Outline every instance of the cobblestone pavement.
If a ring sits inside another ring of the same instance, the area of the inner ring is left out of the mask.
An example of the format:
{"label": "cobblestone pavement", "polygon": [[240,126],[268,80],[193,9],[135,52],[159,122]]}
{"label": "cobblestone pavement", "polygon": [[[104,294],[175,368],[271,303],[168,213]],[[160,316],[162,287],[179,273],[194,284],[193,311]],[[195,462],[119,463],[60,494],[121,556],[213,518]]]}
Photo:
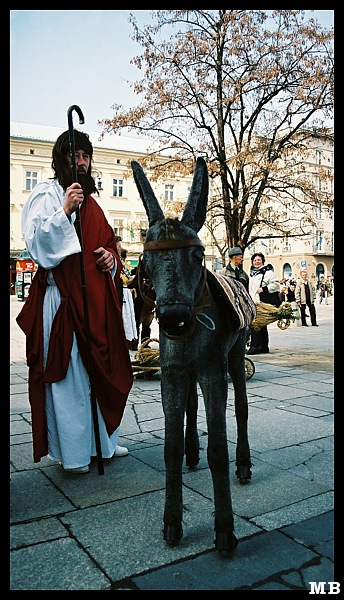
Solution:
{"label": "cobblestone pavement", "polygon": [[[92,461],[89,474],[72,475],[46,458],[35,465],[32,461],[32,443],[25,357],[25,339],[14,320],[22,305],[15,297],[10,297],[11,336],[10,419],[10,568],[8,582],[3,575],[3,589],[18,590],[302,590],[314,593],[339,592],[341,575],[334,559],[334,509],[334,388],[333,365],[333,296],[328,306],[316,304],[319,327],[291,327],[282,332],[275,324],[269,326],[270,354],[254,356],[255,374],[247,383],[249,406],[249,438],[253,465],[251,483],[243,487],[236,480],[234,463],[236,435],[233,388],[229,381],[227,417],[232,495],[236,534],[239,540],[238,548],[230,559],[224,559],[215,551],[213,543],[213,496],[211,480],[206,458],[207,432],[203,403],[201,398],[198,425],[201,447],[201,460],[198,468],[190,471],[185,466],[183,476],[184,536],[177,547],[168,547],[162,539],[164,492],[164,419],[161,405],[159,377],[136,379],[129,397],[121,428],[121,444],[129,448],[129,456],[104,461],[104,476],[98,476],[96,461]],[[158,336],[155,322],[151,337]]]}

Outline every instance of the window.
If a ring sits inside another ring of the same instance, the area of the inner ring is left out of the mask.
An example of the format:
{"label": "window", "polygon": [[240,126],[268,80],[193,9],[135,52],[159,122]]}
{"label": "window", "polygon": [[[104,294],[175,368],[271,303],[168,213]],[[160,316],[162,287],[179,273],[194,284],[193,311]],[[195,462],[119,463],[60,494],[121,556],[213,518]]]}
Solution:
{"label": "window", "polygon": [[123,197],[123,179],[113,179],[113,196],[116,197]]}
{"label": "window", "polygon": [[269,254],[273,254],[274,253],[275,241],[273,238],[267,240],[268,242],[268,252]]}
{"label": "window", "polygon": [[123,238],[123,232],[124,228],[123,225],[123,221],[119,219],[113,219],[113,228],[115,236],[119,236]]}
{"label": "window", "polygon": [[318,219],[322,219],[323,217],[322,203],[321,202],[317,202],[316,209],[316,218]]}
{"label": "window", "polygon": [[36,171],[25,171],[25,190],[28,191],[32,191],[38,182],[38,172]]}
{"label": "window", "polygon": [[172,184],[165,184],[165,195],[164,197],[165,201],[171,201],[174,199],[173,195],[173,191],[174,185]]}
{"label": "window", "polygon": [[284,239],[283,250],[283,252],[291,252],[291,244],[289,243],[289,239],[287,235]]}
{"label": "window", "polygon": [[285,263],[283,267],[283,277],[287,278],[292,277],[292,268],[290,264],[291,263]]}
{"label": "window", "polygon": [[322,155],[321,151],[317,150],[316,151],[316,163],[320,165],[321,165],[322,161]]}
{"label": "window", "polygon": [[322,252],[323,250],[323,233],[321,230],[317,230],[316,232],[316,236],[315,251]]}

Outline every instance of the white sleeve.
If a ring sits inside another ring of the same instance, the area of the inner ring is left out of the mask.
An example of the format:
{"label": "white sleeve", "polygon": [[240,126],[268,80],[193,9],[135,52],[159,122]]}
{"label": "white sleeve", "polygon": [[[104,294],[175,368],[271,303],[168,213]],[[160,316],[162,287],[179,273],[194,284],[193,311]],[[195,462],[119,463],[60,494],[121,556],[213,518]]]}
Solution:
{"label": "white sleeve", "polygon": [[266,284],[263,280],[263,287],[265,284],[268,288],[269,293],[279,292],[280,290],[280,283],[278,279],[275,275],[273,271],[269,271],[265,274],[267,275],[266,280]]}
{"label": "white sleeve", "polygon": [[68,256],[80,252],[81,248],[74,225],[75,212],[69,220],[63,209],[64,192],[62,188],[56,181],[52,180],[37,185],[31,193],[22,211],[22,230],[27,250],[34,261],[40,266],[46,269],[52,269]]}

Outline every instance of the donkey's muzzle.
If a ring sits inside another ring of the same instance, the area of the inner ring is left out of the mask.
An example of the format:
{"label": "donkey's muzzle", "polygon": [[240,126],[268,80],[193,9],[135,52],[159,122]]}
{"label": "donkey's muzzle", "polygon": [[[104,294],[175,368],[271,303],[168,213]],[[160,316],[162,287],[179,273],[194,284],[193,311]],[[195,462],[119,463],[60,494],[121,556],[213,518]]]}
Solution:
{"label": "donkey's muzzle", "polygon": [[159,323],[159,327],[166,336],[172,338],[180,338],[190,333],[193,328],[194,324],[193,312],[190,307],[182,304],[176,304],[172,305],[166,305],[158,306],[156,312],[157,319]]}

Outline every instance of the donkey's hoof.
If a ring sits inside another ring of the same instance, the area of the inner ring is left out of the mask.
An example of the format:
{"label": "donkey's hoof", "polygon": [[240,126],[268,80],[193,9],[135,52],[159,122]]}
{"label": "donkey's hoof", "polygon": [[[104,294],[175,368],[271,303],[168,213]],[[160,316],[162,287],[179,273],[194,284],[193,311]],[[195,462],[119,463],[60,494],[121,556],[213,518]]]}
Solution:
{"label": "donkey's hoof", "polygon": [[220,556],[226,557],[230,556],[235,550],[238,544],[238,540],[233,532],[219,532],[215,531],[215,539],[214,543],[217,551],[222,555]]}
{"label": "donkey's hoof", "polygon": [[185,459],[186,466],[190,469],[194,469],[199,464],[200,458],[198,452],[196,455],[188,454],[186,456],[186,461]]}
{"label": "donkey's hoof", "polygon": [[196,468],[199,463],[199,459],[197,460],[187,460],[186,462],[186,466],[191,470]]}
{"label": "donkey's hoof", "polygon": [[239,480],[240,484],[244,484],[248,483],[251,479],[251,470],[249,466],[242,465],[237,467],[237,469],[235,473],[237,477]]}
{"label": "donkey's hoof", "polygon": [[163,529],[164,539],[169,546],[174,546],[178,544],[183,535],[183,530],[181,526],[169,525],[164,525],[164,531]]}

